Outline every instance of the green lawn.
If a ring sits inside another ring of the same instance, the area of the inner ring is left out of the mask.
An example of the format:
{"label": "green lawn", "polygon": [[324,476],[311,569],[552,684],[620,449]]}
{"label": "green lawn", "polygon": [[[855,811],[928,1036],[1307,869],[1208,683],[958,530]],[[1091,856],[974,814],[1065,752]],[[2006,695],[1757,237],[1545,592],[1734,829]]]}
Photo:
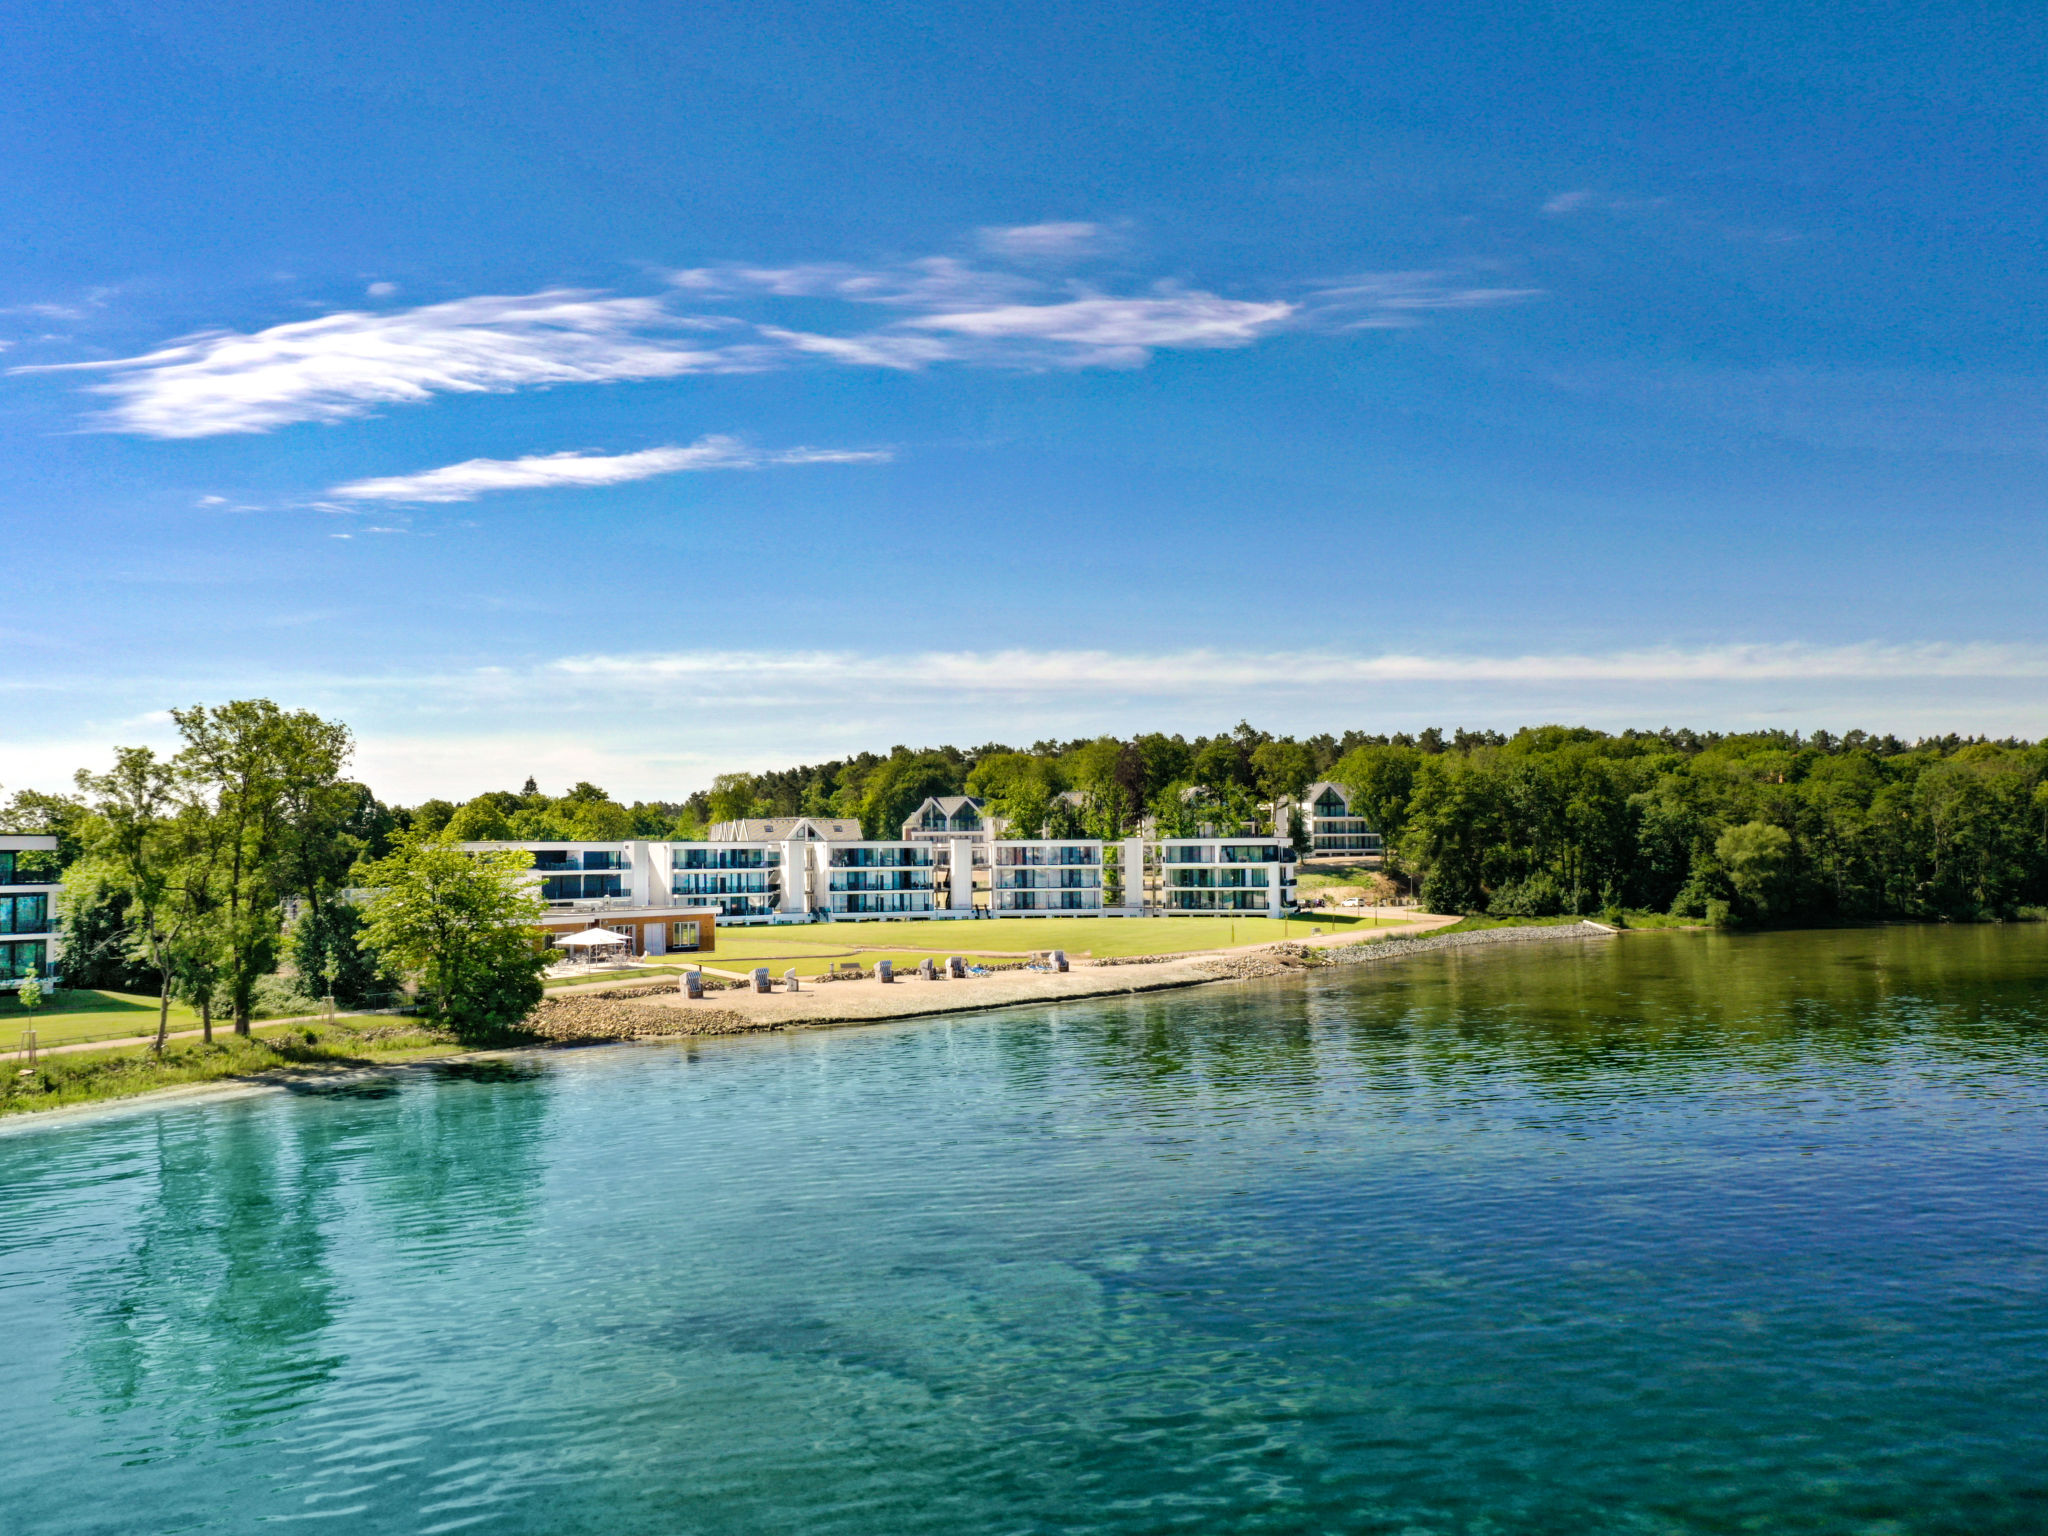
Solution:
{"label": "green lawn", "polygon": [[0,1115],[133,1095],[161,1088],[285,1071],[319,1071],[453,1054],[459,1049],[453,1040],[409,1020],[379,1020],[354,1029],[346,1025],[274,1027],[248,1040],[219,1032],[215,1044],[173,1041],[160,1059],[147,1045],[42,1056],[35,1072],[0,1071]]}
{"label": "green lawn", "polygon": [[[781,957],[883,955],[900,960],[959,953],[1001,957],[1059,948],[1076,957],[1108,957],[1180,952],[1308,937],[1315,928],[1327,933],[1374,926],[1370,916],[1332,912],[1279,921],[1261,917],[1055,918],[810,924],[717,930],[716,951],[703,957],[706,964],[737,969]],[[1387,924],[1406,920],[1388,913]]]}
{"label": "green lawn", "polygon": [[[33,1012],[22,1008],[13,993],[0,994],[0,1050],[15,1051],[23,1030],[34,1027],[41,1047],[92,1039],[110,1039],[153,1033],[157,1024],[158,1000],[152,997],[104,991],[64,989],[53,996],[46,994],[44,1004]],[[174,1002],[170,1012],[170,1026],[173,1031],[200,1027],[197,1014]]]}
{"label": "green lawn", "polygon": [[1340,866],[1327,866],[1315,869],[1301,868],[1297,874],[1297,888],[1303,891],[1309,891],[1366,885],[1380,873],[1377,867],[1357,863]]}

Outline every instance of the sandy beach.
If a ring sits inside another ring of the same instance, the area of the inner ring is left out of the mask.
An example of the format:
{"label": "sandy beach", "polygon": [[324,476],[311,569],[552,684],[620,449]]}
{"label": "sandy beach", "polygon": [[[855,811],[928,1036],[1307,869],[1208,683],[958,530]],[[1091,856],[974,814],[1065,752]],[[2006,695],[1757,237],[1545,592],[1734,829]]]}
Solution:
{"label": "sandy beach", "polygon": [[1434,914],[1369,935],[1324,935],[1296,941],[1162,956],[1075,962],[1067,972],[1008,970],[961,978],[924,979],[911,968],[887,983],[871,976],[855,980],[805,981],[792,993],[779,982],[766,994],[745,986],[709,992],[700,1000],[688,999],[669,982],[629,982],[558,991],[542,1004],[531,1025],[546,1038],[589,1040],[727,1034],[850,1024],[1178,988],[1215,982],[1278,976],[1342,962],[1349,953],[1424,937],[1458,919]]}

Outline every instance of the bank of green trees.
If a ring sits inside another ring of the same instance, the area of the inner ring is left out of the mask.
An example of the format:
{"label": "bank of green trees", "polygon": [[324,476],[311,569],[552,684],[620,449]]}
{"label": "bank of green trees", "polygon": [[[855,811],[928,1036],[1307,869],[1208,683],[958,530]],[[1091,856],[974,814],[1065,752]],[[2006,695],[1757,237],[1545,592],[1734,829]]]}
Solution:
{"label": "bank of green trees", "polygon": [[477,857],[455,850],[452,830],[415,827],[412,813],[392,810],[345,774],[354,744],[345,725],[257,700],[171,711],[183,744],[170,755],[145,747],[117,748],[110,769],[77,773],[74,794],[23,791],[5,807],[7,830],[54,833],[66,983],[159,996],[157,1044],[161,1051],[173,999],[196,1009],[209,1043],[217,1016],[245,1037],[258,1014],[294,1011],[330,995],[344,1007],[387,1002],[400,984],[415,992],[424,1010],[463,1034],[491,1033],[528,1011],[539,994],[533,900],[519,876],[531,859],[522,854]]}
{"label": "bank of green trees", "polygon": [[2048,745],[1945,739],[1908,746],[1890,738],[1773,733],[1705,738],[1678,732],[1620,734],[1549,727],[1433,752],[1394,742],[1365,745],[1332,764],[1330,777],[1352,788],[1404,863],[1421,877],[1424,900],[1437,909],[1527,915],[1642,909],[1725,922],[1891,917],[1998,918],[2048,901]]}
{"label": "bank of green trees", "polygon": [[1438,909],[1538,916],[1633,908],[1725,922],[1887,917],[1997,918],[2048,903],[2048,744],[1945,738],[1912,743],[1864,734],[1625,732],[1549,727],[1524,730],[1278,738],[1241,723],[1234,732],[1192,739],[1160,734],[977,748],[904,749],[771,773],[727,775],[685,805],[685,823],[800,813],[858,818],[868,836],[890,835],[927,795],[979,794],[1022,835],[1125,836],[1144,820],[1163,834],[1192,834],[1202,826],[1270,826],[1270,808],[1323,777],[1338,782],[1388,843],[1391,859]]}

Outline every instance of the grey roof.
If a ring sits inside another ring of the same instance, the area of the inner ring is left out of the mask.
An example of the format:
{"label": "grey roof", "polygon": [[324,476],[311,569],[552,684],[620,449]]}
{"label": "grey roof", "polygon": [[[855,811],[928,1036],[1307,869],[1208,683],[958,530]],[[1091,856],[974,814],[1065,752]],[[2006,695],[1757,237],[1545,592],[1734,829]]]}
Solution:
{"label": "grey roof", "polygon": [[1346,815],[1350,814],[1351,794],[1342,787],[1330,781],[1317,781],[1306,788],[1300,801],[1304,807],[1312,807],[1324,791],[1333,791],[1346,806]]}
{"label": "grey roof", "polygon": [[935,808],[949,823],[964,809],[972,809],[977,821],[986,821],[985,802],[981,797],[957,795],[953,796],[930,796],[913,809],[903,822],[902,831],[906,837],[925,831],[921,824],[927,813]]}
{"label": "grey roof", "polygon": [[708,832],[708,840],[715,842],[783,841],[795,838],[838,841],[859,841],[863,836],[859,821],[851,819],[801,816],[767,818],[750,818],[717,823]]}

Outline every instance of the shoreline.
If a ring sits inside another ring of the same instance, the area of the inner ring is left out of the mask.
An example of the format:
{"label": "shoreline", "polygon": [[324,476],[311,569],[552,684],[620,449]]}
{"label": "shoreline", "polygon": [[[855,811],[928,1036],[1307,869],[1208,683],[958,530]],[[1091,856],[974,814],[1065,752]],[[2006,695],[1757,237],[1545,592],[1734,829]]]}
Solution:
{"label": "shoreline", "polygon": [[1274,979],[1346,966],[1382,963],[1439,950],[1616,938],[1618,930],[1587,922],[1436,934],[1421,926],[1403,935],[1367,938],[1335,936],[1238,948],[1084,963],[1065,973],[1011,971],[970,978],[927,981],[913,973],[888,984],[872,979],[806,983],[799,992],[719,991],[693,1003],[668,985],[626,980],[600,991],[545,998],[529,1024],[538,1038],[516,1046],[460,1047],[344,1066],[270,1069],[258,1074],[149,1089],[139,1093],[10,1113],[0,1119],[0,1132],[181,1103],[291,1092],[294,1084],[361,1074],[393,1073],[445,1061],[601,1045],[676,1042],[864,1025],[1190,988],[1224,982]]}

